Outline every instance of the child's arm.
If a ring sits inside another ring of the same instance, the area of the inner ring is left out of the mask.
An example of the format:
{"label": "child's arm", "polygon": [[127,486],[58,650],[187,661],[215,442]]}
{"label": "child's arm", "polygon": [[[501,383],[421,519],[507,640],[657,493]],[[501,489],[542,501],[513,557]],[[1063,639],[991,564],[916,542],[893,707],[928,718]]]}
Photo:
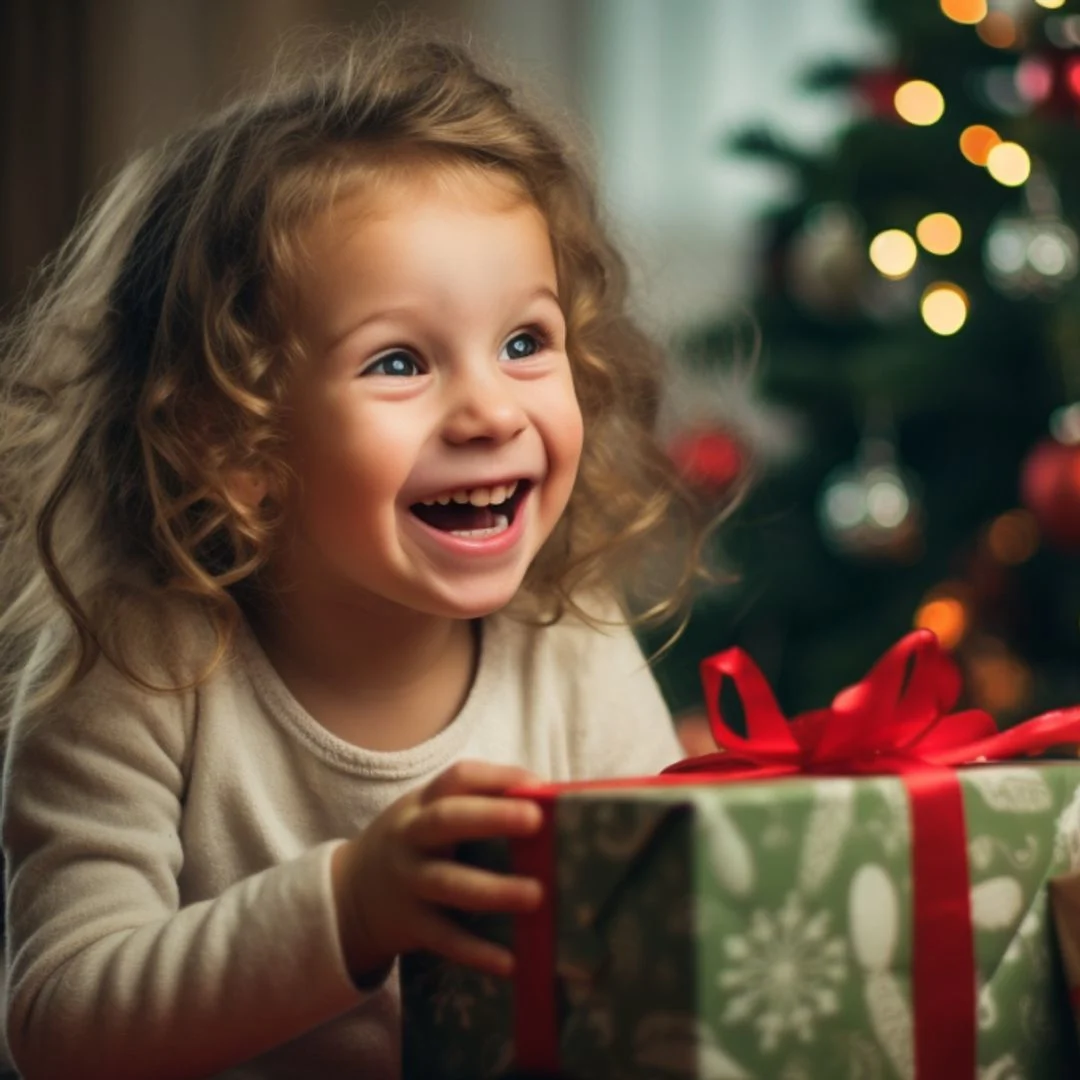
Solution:
{"label": "child's arm", "polygon": [[[460,804],[428,788],[425,814],[406,798],[372,826],[371,843],[329,841],[291,860],[238,881],[214,898],[181,907],[178,880],[183,870],[182,811],[187,792],[186,758],[193,739],[193,710],[174,699],[117,693],[111,685],[109,694],[89,693],[75,712],[52,715],[11,735],[5,781],[4,837],[8,861],[9,1040],[16,1063],[26,1077],[176,1078],[209,1075],[246,1061],[345,1013],[365,1000],[351,976],[381,962],[406,941],[439,939],[424,936],[408,913],[405,933],[393,935],[381,890],[403,902],[404,883],[427,880],[425,873],[410,879],[395,838],[403,833],[418,847],[440,838],[443,823],[452,835],[466,831],[471,801]],[[332,868],[338,850],[359,854],[353,874],[373,875],[347,895],[373,900],[374,936],[353,933],[347,914],[342,923],[351,951],[347,969],[339,933]],[[451,773],[443,794],[456,794],[464,785]],[[486,809],[478,817],[491,825]]]}
{"label": "child's arm", "polygon": [[194,712],[175,698],[149,698],[109,682],[88,688],[70,708],[13,729],[8,750],[4,788],[4,840],[7,863],[8,1038],[14,1061],[25,1077],[175,1078],[212,1075],[351,1008],[361,999],[340,962],[329,883],[330,844],[237,882],[216,898],[181,907],[178,881],[186,858],[180,835],[186,790],[185,757],[192,738]]}
{"label": "child's arm", "polygon": [[471,911],[529,911],[541,901],[541,885],[534,880],[491,873],[462,865],[449,858],[453,845],[466,840],[530,835],[542,825],[539,808],[529,801],[497,797],[508,788],[536,780],[522,769],[473,761],[455,764],[422,790],[409,794],[385,811],[361,836],[339,847],[334,853],[333,878],[343,950],[352,976],[363,984],[366,975],[384,968],[400,953],[421,948],[442,954],[455,961],[501,975],[511,974],[514,959],[509,951],[465,932],[437,909],[445,907]]}

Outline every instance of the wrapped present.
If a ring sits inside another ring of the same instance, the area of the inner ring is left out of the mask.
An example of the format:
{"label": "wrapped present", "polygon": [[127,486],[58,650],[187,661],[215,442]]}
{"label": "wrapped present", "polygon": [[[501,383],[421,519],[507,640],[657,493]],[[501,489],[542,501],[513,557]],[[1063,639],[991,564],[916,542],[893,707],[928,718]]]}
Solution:
{"label": "wrapped present", "polygon": [[[620,1080],[678,1077],[717,1080],[819,1080],[854,1077],[870,1080],[1040,1080],[1080,1074],[1066,991],[1050,923],[1047,882],[1080,866],[1080,761],[1027,759],[1080,737],[1080,709],[1047,714],[1000,734],[982,711],[950,712],[960,694],[959,673],[930,633],[916,632],[889,651],[864,681],[838,695],[830,708],[785,720],[761,672],[737,649],[703,663],[707,708],[721,752],[683,762],[657,777],[529,789],[544,809],[545,829],[527,841],[471,845],[469,861],[537,876],[546,883],[546,906],[516,920],[471,916],[474,929],[514,946],[515,978],[503,981],[429,957],[405,957],[402,968],[405,1073],[409,1080],[477,1080],[512,1073]],[[732,679],[742,699],[746,734],[735,733],[719,712],[722,680]]]}

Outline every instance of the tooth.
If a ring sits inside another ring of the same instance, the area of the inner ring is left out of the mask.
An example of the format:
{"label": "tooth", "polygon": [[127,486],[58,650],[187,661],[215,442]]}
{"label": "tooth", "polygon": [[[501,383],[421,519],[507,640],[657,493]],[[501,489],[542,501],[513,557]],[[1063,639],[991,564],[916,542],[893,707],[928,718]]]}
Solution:
{"label": "tooth", "polygon": [[470,500],[468,492],[463,490],[453,491],[450,497],[455,504],[468,504]]}
{"label": "tooth", "polygon": [[435,505],[436,501],[435,499],[428,499],[420,501],[422,505],[429,506]]}
{"label": "tooth", "polygon": [[507,486],[506,498],[510,498],[514,493],[518,486],[518,481],[514,480],[511,484]]}
{"label": "tooth", "polygon": [[503,503],[507,497],[507,489],[505,485],[499,485],[492,488],[490,492],[490,505],[496,505]]}
{"label": "tooth", "polygon": [[491,489],[475,489],[470,492],[469,502],[473,505],[479,507],[486,507],[491,501]]}
{"label": "tooth", "polygon": [[447,495],[441,495],[434,501],[443,506],[448,505],[451,501],[451,496]]}

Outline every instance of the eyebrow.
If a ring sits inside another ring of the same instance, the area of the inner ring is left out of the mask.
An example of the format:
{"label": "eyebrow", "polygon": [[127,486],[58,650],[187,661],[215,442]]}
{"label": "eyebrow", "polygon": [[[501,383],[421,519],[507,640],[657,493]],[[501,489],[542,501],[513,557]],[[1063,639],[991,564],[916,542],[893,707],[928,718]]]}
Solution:
{"label": "eyebrow", "polygon": [[[325,355],[331,355],[346,341],[370,324],[412,314],[416,309],[411,306],[399,306],[380,310],[362,319],[333,339],[325,348]],[[542,285],[525,294],[518,303],[524,306],[541,299],[550,300],[561,309],[562,305],[556,292],[547,285]]]}

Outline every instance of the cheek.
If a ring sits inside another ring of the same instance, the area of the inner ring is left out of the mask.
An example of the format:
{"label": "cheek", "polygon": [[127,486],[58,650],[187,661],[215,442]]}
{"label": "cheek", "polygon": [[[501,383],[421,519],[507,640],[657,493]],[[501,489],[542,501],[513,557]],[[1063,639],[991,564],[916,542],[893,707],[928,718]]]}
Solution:
{"label": "cheek", "polygon": [[336,517],[351,516],[359,510],[369,513],[384,505],[386,500],[394,498],[406,478],[413,454],[404,433],[409,430],[409,424],[393,422],[393,418],[377,413],[373,415],[328,412],[298,435],[295,461],[310,511]]}
{"label": "cheek", "polygon": [[570,472],[576,474],[582,451],[584,423],[580,407],[572,387],[569,383],[551,409],[551,429],[554,453],[560,466]]}

